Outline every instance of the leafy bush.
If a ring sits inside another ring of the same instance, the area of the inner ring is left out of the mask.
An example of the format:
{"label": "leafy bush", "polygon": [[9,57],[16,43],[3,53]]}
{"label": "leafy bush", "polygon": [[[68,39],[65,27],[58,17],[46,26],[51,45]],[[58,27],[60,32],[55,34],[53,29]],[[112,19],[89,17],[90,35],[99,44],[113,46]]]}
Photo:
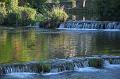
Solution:
{"label": "leafy bush", "polygon": [[56,20],[62,22],[66,21],[68,17],[67,13],[65,12],[63,7],[53,7],[51,14],[51,19]]}
{"label": "leafy bush", "polygon": [[12,25],[13,25],[17,24],[20,19],[20,15],[18,13],[14,12],[9,12],[11,13],[8,13],[6,20],[7,24]]}
{"label": "leafy bush", "polygon": [[49,28],[54,28],[58,27],[60,23],[66,21],[68,17],[67,13],[65,12],[63,7],[61,7],[57,6],[59,7],[54,7],[50,10],[46,8],[42,10],[44,12],[40,12],[44,14],[41,14],[37,15],[36,20],[40,22],[42,25],[43,26]]}
{"label": "leafy bush", "polygon": [[23,20],[29,19],[34,20],[35,20],[36,10],[28,7],[18,7],[18,12],[20,12]]}
{"label": "leafy bush", "polygon": [[20,6],[24,6],[24,5],[28,4],[32,7],[37,8],[39,8],[40,5],[45,3],[47,0],[19,0],[19,4]]}
{"label": "leafy bush", "polygon": [[[23,25],[27,25],[30,24],[35,20],[36,10],[31,8],[25,7],[20,7],[17,9],[21,11],[17,11],[20,12],[21,20],[21,24]],[[23,23],[24,23],[25,24],[23,24]]]}
{"label": "leafy bush", "polygon": [[6,13],[6,11],[5,4],[3,3],[1,3],[0,8],[0,24],[3,24],[4,22],[5,17]]}
{"label": "leafy bush", "polygon": [[12,9],[17,9],[18,7],[18,0],[11,0],[10,3],[11,10]]}
{"label": "leafy bush", "polygon": [[37,14],[36,17],[36,21],[39,22],[43,23],[46,19],[46,17],[45,16],[41,14]]}
{"label": "leafy bush", "polygon": [[31,24],[35,19],[36,12],[37,11],[31,8],[25,7],[17,7],[19,8],[15,10],[9,13],[8,12],[7,19],[8,24],[13,25],[17,24],[18,25],[25,25],[23,26]]}
{"label": "leafy bush", "polygon": [[66,12],[65,12],[63,7],[58,7],[60,6],[56,7],[53,7],[51,12],[49,12],[50,18],[50,20],[48,20],[48,27],[52,28],[56,28],[59,27],[59,26],[61,22],[65,22],[67,20],[68,16]]}

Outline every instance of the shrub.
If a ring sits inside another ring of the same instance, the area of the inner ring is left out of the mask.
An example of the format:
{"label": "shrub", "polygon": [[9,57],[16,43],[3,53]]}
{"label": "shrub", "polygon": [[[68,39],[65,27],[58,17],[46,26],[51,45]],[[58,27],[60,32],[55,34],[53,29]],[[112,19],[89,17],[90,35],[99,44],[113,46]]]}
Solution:
{"label": "shrub", "polygon": [[68,16],[66,12],[65,12],[63,7],[58,7],[60,6],[56,7],[53,7],[51,12],[49,12],[50,20],[48,20],[48,27],[52,28],[56,28],[59,27],[59,26],[61,22],[65,22],[67,20]]}
{"label": "shrub", "polygon": [[4,23],[5,15],[6,15],[6,11],[5,4],[4,3],[0,3],[0,24],[3,24]]}
{"label": "shrub", "polygon": [[63,7],[53,7],[51,14],[51,19],[56,20],[62,22],[66,21],[68,17],[67,13],[65,12]]}
{"label": "shrub", "polygon": [[7,19],[8,24],[13,25],[17,25],[15,24],[20,25],[21,25],[25,26],[30,24],[35,20],[36,10],[32,9],[33,8],[22,7],[18,7],[18,9],[14,10],[9,13],[8,12]]}
{"label": "shrub", "polygon": [[36,17],[36,21],[42,23],[46,21],[47,19],[44,15],[40,14],[37,14]]}
{"label": "shrub", "polygon": [[60,23],[66,21],[68,17],[67,13],[65,12],[63,7],[61,7],[57,6],[59,7],[54,7],[50,10],[46,8],[41,11],[45,12],[42,14],[37,15],[36,20],[40,22],[42,25],[43,26],[49,28],[54,28],[58,27]]}
{"label": "shrub", "polygon": [[15,25],[18,21],[20,19],[20,15],[15,12],[11,12],[9,13],[8,14],[6,19],[7,23],[7,24],[11,25]]}
{"label": "shrub", "polygon": [[25,7],[19,7],[17,12],[19,12],[21,17],[20,23],[23,25],[27,25],[30,24],[35,20],[36,10],[31,8]]}
{"label": "shrub", "polygon": [[[36,10],[28,7],[19,7],[18,10],[19,13],[20,11],[23,15],[23,19],[24,17],[28,19],[35,20]],[[25,15],[24,16],[24,14],[25,14]]]}
{"label": "shrub", "polygon": [[18,0],[10,0],[10,5],[11,9],[17,9],[18,7]]}

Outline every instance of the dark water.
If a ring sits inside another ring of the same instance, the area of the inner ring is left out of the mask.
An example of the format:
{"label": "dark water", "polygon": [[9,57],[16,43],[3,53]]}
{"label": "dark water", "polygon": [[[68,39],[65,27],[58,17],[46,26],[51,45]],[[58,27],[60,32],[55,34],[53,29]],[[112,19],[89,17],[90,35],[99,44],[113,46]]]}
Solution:
{"label": "dark water", "polygon": [[100,54],[105,55],[103,54],[112,55],[120,55],[120,31],[44,31],[31,29],[31,30],[24,31],[26,30],[0,30],[0,63],[9,63],[20,62],[37,61],[41,61],[56,58],[61,58],[72,57],[77,56],[77,57],[81,56],[90,55],[96,55]]}

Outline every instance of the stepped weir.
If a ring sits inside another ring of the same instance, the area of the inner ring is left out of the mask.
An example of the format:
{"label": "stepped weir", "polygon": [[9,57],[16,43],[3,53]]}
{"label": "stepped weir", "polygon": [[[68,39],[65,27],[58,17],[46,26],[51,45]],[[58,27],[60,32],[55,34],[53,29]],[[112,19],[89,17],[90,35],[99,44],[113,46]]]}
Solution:
{"label": "stepped weir", "polygon": [[0,75],[3,75],[11,73],[24,72],[38,73],[42,74],[43,73],[47,73],[54,72],[52,73],[67,71],[74,71],[75,69],[88,67],[103,68],[104,68],[104,66],[107,60],[107,64],[109,61],[109,64],[120,64],[120,56],[92,56],[90,57],[76,57],[64,59],[52,59],[41,63],[37,62],[33,62],[20,64],[21,63],[7,64],[1,64],[0,67]]}
{"label": "stepped weir", "polygon": [[67,29],[71,28],[80,29],[120,29],[120,22],[104,21],[69,21],[62,23],[59,27],[59,29]]}

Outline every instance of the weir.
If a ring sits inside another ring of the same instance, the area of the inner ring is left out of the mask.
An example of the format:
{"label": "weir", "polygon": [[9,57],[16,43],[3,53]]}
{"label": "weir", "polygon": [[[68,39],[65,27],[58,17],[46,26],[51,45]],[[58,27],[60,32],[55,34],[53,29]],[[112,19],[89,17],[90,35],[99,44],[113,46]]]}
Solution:
{"label": "weir", "polygon": [[120,29],[120,22],[104,21],[69,21],[62,23],[59,27],[59,29]]}
{"label": "weir", "polygon": [[9,64],[4,64],[0,65],[0,75],[3,75],[11,73],[24,72],[38,73],[42,74],[43,73],[48,73],[52,72],[53,73],[67,71],[73,71],[79,68],[91,67],[100,68],[104,68],[104,64],[105,64],[107,60],[107,63],[112,64],[120,64],[120,56],[92,56],[90,57],[82,57],[78,58],[78,57],[63,59],[52,59],[41,63],[37,62],[33,62],[20,64],[19,63]]}

